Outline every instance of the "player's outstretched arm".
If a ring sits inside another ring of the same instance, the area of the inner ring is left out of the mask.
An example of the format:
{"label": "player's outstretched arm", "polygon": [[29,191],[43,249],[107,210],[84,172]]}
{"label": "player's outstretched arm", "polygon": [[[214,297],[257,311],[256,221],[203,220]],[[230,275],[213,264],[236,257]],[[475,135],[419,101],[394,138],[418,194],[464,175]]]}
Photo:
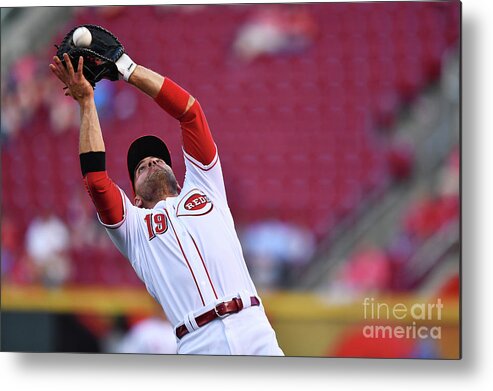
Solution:
{"label": "player's outstretched arm", "polygon": [[72,64],[67,55],[64,53],[65,67],[56,55],[53,59],[54,63],[50,64],[50,69],[66,87],[65,91],[65,95],[72,96],[78,103],[80,107],[80,117],[81,121],[80,128],[79,151],[80,154],[91,152],[104,152],[105,148],[99,120],[94,99],[94,90],[83,74],[83,57],[79,57],[78,70],[74,71]]}
{"label": "player's outstretched arm", "polygon": [[216,155],[216,147],[204,114],[198,101],[184,89],[170,79],[159,74],[142,66],[137,65],[127,81],[149,96],[162,108],[171,116],[180,121],[182,131],[183,145],[185,152],[202,164],[206,166],[210,164],[214,159]]}
{"label": "player's outstretched arm", "polygon": [[155,72],[140,65],[137,65],[134,71],[129,78],[128,82],[136,87],[153,99],[155,99],[159,92],[163,83],[165,78],[161,75]]}
{"label": "player's outstretched arm", "polygon": [[112,225],[119,223],[123,218],[123,205],[120,191],[107,174],[105,166],[105,147],[94,98],[93,88],[83,75],[83,57],[79,58],[77,71],[74,70],[68,56],[64,53],[65,67],[58,57],[54,56],[53,63],[49,66],[51,70],[65,86],[65,95],[70,96],[78,102],[80,107],[80,124],[79,153],[82,172],[85,184],[101,219],[105,224]]}
{"label": "player's outstretched arm", "polygon": [[194,97],[171,80],[151,70],[137,64],[135,70],[129,78],[128,82],[136,87],[140,90],[145,93],[159,104],[172,116],[180,120],[191,108],[195,101]]}

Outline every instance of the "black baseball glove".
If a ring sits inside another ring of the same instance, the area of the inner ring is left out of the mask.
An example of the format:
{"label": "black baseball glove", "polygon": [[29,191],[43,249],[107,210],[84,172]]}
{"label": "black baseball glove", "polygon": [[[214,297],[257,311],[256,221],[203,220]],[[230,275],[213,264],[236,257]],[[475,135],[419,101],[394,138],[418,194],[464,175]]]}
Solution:
{"label": "black baseball glove", "polygon": [[[58,58],[64,63],[63,53],[68,53],[75,71],[77,71],[78,64],[78,60],[81,55],[84,59],[84,64],[83,73],[85,77],[94,88],[96,83],[104,78],[114,81],[124,77],[118,68],[117,62],[125,54],[124,47],[112,33],[102,27],[95,25],[85,24],[87,25],[77,26],[67,33],[60,45],[56,45]],[[73,37],[74,31],[80,27],[86,27],[90,32],[93,38],[87,47],[77,47],[74,42]]]}

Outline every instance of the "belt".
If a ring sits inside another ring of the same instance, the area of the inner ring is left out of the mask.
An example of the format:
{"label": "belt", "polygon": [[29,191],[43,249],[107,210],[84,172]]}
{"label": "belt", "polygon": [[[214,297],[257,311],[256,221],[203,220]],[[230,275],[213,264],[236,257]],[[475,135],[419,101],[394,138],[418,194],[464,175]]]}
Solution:
{"label": "belt", "polygon": [[[217,304],[214,308],[196,317],[195,320],[198,326],[201,327],[205,325],[218,318],[222,318],[228,315],[241,311],[244,307],[241,298],[236,297],[231,300]],[[189,333],[189,332],[185,324],[181,324],[183,325],[177,327],[175,332],[178,339],[180,339],[184,336]],[[258,298],[254,296],[250,297],[251,302],[251,306],[259,306],[260,302]]]}

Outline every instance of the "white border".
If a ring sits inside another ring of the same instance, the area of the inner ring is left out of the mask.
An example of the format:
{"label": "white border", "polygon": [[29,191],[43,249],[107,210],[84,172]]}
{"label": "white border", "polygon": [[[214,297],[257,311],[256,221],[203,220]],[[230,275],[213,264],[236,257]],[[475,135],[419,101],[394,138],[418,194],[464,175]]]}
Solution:
{"label": "white border", "polygon": [[[463,361],[376,360],[285,358],[280,359],[248,358],[149,356],[60,354],[22,354],[0,353],[0,388],[22,390],[58,390],[119,389],[126,390],[211,389],[220,390],[228,388],[255,390],[271,389],[282,390],[355,389],[367,391],[434,389],[452,391],[487,389],[492,385],[493,329],[491,299],[493,295],[493,266],[491,239],[491,221],[493,214],[492,170],[493,166],[491,113],[492,63],[492,2],[481,0],[463,0],[463,123],[462,134],[463,168],[463,280],[464,284],[463,311]],[[4,1],[1,6],[61,5],[57,2]],[[96,3],[85,1],[77,2],[69,1],[62,5],[85,5]],[[133,1],[108,1],[107,4],[138,4]],[[157,1],[146,1],[145,4],[164,4]],[[198,3],[182,1],[179,3]]]}

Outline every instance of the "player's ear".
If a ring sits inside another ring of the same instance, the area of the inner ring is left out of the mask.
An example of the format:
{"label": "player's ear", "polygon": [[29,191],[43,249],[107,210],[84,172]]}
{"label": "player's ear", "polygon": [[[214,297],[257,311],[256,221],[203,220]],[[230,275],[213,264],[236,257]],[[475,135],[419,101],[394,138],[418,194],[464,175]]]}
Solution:
{"label": "player's ear", "polygon": [[142,199],[138,196],[135,196],[134,201],[134,205],[140,208],[143,207],[143,203]]}

